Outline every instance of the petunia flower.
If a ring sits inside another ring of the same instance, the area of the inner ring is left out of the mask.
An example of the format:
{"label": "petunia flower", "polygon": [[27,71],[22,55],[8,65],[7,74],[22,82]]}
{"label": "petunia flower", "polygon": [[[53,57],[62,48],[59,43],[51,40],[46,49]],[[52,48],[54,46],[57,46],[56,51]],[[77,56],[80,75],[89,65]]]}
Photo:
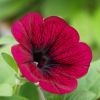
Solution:
{"label": "petunia flower", "polygon": [[43,18],[40,14],[31,12],[26,15],[20,20],[14,23],[12,27],[12,31],[13,35],[18,42],[18,44],[17,44],[12,47],[12,53],[16,61],[23,76],[28,80],[34,83],[38,82],[40,87],[46,91],[58,94],[62,94],[69,93],[76,89],[77,87],[77,79],[80,78],[85,75],[88,71],[89,67],[92,57],[92,53],[88,45],[80,41],[78,32],[72,27],[65,22],[62,18],[55,16],[51,16],[44,19]]}

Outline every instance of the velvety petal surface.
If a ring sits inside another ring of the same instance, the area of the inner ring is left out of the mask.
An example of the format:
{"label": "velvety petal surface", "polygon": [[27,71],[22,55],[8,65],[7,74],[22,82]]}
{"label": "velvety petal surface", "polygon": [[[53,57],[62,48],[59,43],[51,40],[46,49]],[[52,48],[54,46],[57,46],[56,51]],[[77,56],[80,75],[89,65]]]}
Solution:
{"label": "velvety petal surface", "polygon": [[39,85],[45,90],[49,92],[55,93],[58,94],[63,94],[71,92],[76,89],[77,85],[77,80],[76,79],[71,77],[65,73],[62,72],[58,69],[62,66],[56,66],[50,70],[49,71],[49,76],[48,73],[45,77],[45,80],[40,81],[40,84]]}
{"label": "velvety petal surface", "polygon": [[22,73],[24,77],[25,77],[32,82],[38,82],[43,79],[43,76],[41,72],[37,67],[35,63],[27,63],[19,65],[21,73]]}
{"label": "velvety petal surface", "polygon": [[72,48],[71,48],[67,50],[65,50],[67,51],[63,53],[58,55],[59,56],[55,56],[53,59],[57,62],[61,64],[63,64],[61,65],[66,67],[62,67],[62,71],[63,70],[68,74],[74,77],[79,78],[86,74],[88,71],[88,69],[90,65],[90,63],[92,59],[92,53],[89,47],[89,46],[84,43],[81,42],[79,43]]}
{"label": "velvety petal surface", "polygon": [[34,47],[39,47],[41,42],[41,36],[40,29],[42,22],[43,24],[43,19],[41,15],[37,13],[29,13],[26,15],[20,20],[14,23],[12,28],[12,32],[17,41],[27,48],[28,49]]}
{"label": "velvety petal surface", "polygon": [[33,58],[31,52],[30,52],[25,48],[23,48],[25,47],[20,44],[16,44],[18,45],[14,45],[12,48],[12,53],[14,57],[18,64],[28,63],[29,62],[33,62]]}
{"label": "velvety petal surface", "polygon": [[56,57],[54,56],[60,55],[67,51],[69,49],[73,47],[77,44],[79,43],[79,36],[77,31],[73,28],[69,26],[66,26],[62,31],[60,35],[59,35],[55,41],[55,42],[49,52],[49,56],[52,57]]}
{"label": "velvety petal surface", "polygon": [[39,81],[38,77],[40,74],[40,72],[33,60],[33,58],[31,54],[32,53],[30,53],[21,45],[19,44],[12,47],[12,53],[18,65],[20,70],[24,77],[25,77],[29,80],[33,82],[35,82]]}
{"label": "velvety petal surface", "polygon": [[44,46],[46,48],[50,48],[48,49],[52,48],[53,45],[57,39],[60,35],[63,30],[68,24],[61,18],[54,16],[49,16],[51,17],[46,17],[48,18],[44,19],[44,22],[41,29],[42,29],[42,34],[41,35],[43,40],[42,43],[43,41],[42,46]]}

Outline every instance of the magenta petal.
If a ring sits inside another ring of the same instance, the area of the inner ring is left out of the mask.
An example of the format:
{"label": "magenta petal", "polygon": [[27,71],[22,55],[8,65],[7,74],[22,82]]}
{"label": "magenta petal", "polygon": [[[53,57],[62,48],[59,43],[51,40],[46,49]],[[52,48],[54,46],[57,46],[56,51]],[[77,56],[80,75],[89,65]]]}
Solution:
{"label": "magenta petal", "polygon": [[77,78],[79,78],[85,75],[88,71],[90,64],[90,63],[92,59],[92,54],[91,50],[88,45],[87,45],[84,43],[80,43],[80,47],[81,53],[77,54],[79,56],[75,56],[78,57],[77,60],[78,61],[71,66],[67,68],[66,69],[66,73],[68,73],[68,74]]}
{"label": "magenta petal", "polygon": [[[62,85],[57,83],[54,81],[48,81],[50,80],[41,82],[40,83],[41,88],[42,88],[47,91],[50,92],[57,94],[63,94],[71,92],[77,88],[77,84],[76,86],[77,83],[76,80],[70,79],[71,80],[67,79],[68,80],[67,83],[66,82],[67,86],[66,85]],[[67,84],[68,83],[68,81],[70,85]]]}
{"label": "magenta petal", "polygon": [[[29,64],[27,63],[25,64],[20,64],[19,67],[22,74],[26,79],[32,82],[39,82],[38,76],[37,78],[36,75],[33,74],[29,68]],[[34,65],[33,67],[35,67]]]}
{"label": "magenta petal", "polygon": [[[51,77],[47,79],[48,78],[44,79],[46,80],[40,81],[40,86],[45,90],[49,92],[51,92],[57,94],[63,94],[71,92],[76,89],[77,85],[77,80],[76,79],[71,77],[64,73],[58,70],[57,71],[57,67],[56,70],[54,69],[53,68],[51,72],[49,71],[51,73]],[[59,67],[58,68],[59,70]]]}
{"label": "magenta petal", "polygon": [[24,64],[20,64],[19,66],[20,70],[24,77],[25,77],[32,82],[38,82],[43,78],[42,74],[35,64],[33,63],[26,63]]}
{"label": "magenta petal", "polygon": [[66,26],[68,25],[64,20],[58,17],[54,16],[49,16],[51,17],[46,17],[48,18],[44,19],[44,22],[41,28],[41,33],[42,31],[41,37],[42,35],[42,39],[41,43],[42,41],[42,46],[45,47],[51,47],[51,45],[53,45],[56,39],[60,36],[61,32],[65,27]]}
{"label": "magenta petal", "polygon": [[33,56],[32,58],[31,53],[28,52],[27,49],[25,49],[22,45],[18,44],[19,45],[14,45],[12,48],[12,53],[14,57],[18,64],[22,64],[28,62],[32,62],[33,60]]}
{"label": "magenta petal", "polygon": [[33,62],[33,59],[30,53],[23,47],[19,44],[12,47],[12,53],[17,63],[20,70],[23,75],[24,76],[29,80],[33,82],[35,81],[36,83],[37,79],[37,78],[32,76],[31,72],[30,74],[29,65],[28,67],[27,63]]}
{"label": "magenta petal", "polygon": [[64,26],[68,25],[66,21],[62,18],[55,16],[50,16],[46,18],[45,18],[44,22],[48,23],[53,22],[54,23],[58,23],[63,26]]}
{"label": "magenta petal", "polygon": [[60,55],[65,53],[66,51],[67,53],[67,49],[68,50],[74,46],[79,43],[79,36],[77,31],[73,28],[69,26],[67,26],[61,31],[61,35],[60,33],[59,37],[57,37],[57,38],[51,49],[49,53],[51,57],[54,57],[59,55],[60,57]]}
{"label": "magenta petal", "polygon": [[24,76],[29,80],[33,82],[35,82],[39,81],[40,75],[41,77],[43,76],[41,75],[40,74],[40,71],[34,62],[32,57],[30,53],[24,48],[20,45],[16,45],[12,47],[12,53],[15,59],[16,60],[20,70],[23,75]]}
{"label": "magenta petal", "polygon": [[30,39],[34,47],[39,48],[41,48],[42,36],[41,31],[41,27],[43,23],[43,19],[41,15],[38,13],[29,13],[20,20],[24,27],[28,35],[29,39],[29,41]]}
{"label": "magenta petal", "polygon": [[20,21],[17,21],[17,22],[13,24],[12,28],[12,32],[17,41],[23,45],[23,46],[27,48],[27,49],[32,48],[32,44],[34,46],[40,46],[40,43],[39,45],[41,38],[40,31],[40,27],[43,22],[43,19],[40,14],[36,13],[28,13],[27,15],[23,17]]}
{"label": "magenta petal", "polygon": [[13,24],[12,29],[13,36],[14,36],[16,40],[26,48],[29,50],[31,50],[28,48],[32,48],[32,44],[29,42],[31,41],[28,37],[28,35],[25,29],[20,21],[17,21],[17,22]]}
{"label": "magenta petal", "polygon": [[92,53],[89,47],[84,43],[79,43],[78,45],[74,46],[74,47],[67,50],[65,51],[67,52],[65,52],[60,55],[60,54],[57,56],[53,58],[53,59],[62,64],[64,64],[64,68],[61,69],[71,76],[78,78],[79,78],[85,75],[88,71],[90,64],[90,63],[92,59]]}

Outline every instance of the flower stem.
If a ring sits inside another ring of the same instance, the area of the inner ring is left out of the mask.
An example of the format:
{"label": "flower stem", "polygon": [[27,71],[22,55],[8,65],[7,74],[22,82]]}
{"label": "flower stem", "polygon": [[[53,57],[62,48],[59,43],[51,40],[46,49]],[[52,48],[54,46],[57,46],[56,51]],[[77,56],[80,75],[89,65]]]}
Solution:
{"label": "flower stem", "polygon": [[17,83],[15,87],[14,88],[14,95],[18,95],[21,87],[21,84]]}
{"label": "flower stem", "polygon": [[14,95],[19,95],[20,88],[21,88],[23,80],[22,79],[19,75],[16,75],[16,84],[14,88]]}
{"label": "flower stem", "polygon": [[40,100],[46,100],[43,93],[38,85],[37,89],[39,94]]}

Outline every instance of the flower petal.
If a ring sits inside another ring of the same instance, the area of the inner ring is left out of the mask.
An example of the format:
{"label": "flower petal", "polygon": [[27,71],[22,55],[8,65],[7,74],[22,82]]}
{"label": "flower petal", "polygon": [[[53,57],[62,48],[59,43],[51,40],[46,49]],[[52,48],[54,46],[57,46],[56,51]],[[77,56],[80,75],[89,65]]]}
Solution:
{"label": "flower petal", "polygon": [[20,64],[19,66],[20,70],[24,77],[25,77],[32,82],[38,82],[43,79],[42,73],[41,72],[35,64],[36,63],[26,63],[24,64]]}
{"label": "flower petal", "polygon": [[66,67],[66,73],[68,73],[68,74],[77,78],[79,78],[85,75],[88,71],[90,64],[90,63],[92,59],[92,54],[91,49],[88,47],[89,46],[84,43],[80,43],[80,48],[81,52],[78,54],[77,55],[79,56],[75,56],[76,59],[74,60],[78,62],[75,62],[73,66],[68,67],[68,70]]}
{"label": "flower petal", "polygon": [[39,42],[40,44],[41,42],[40,43],[41,38],[40,27],[43,22],[43,19],[41,15],[37,13],[28,13],[27,15],[23,17],[20,21],[18,21],[15,23],[14,24],[12,28],[12,32],[17,41],[27,48],[32,48],[32,44],[34,46],[40,46]]}
{"label": "flower petal", "polygon": [[30,52],[27,51],[27,49],[25,49],[22,45],[18,44],[19,45],[14,45],[12,48],[12,53],[14,57],[18,64],[22,64],[28,62],[33,62],[33,58]]}
{"label": "flower petal", "polygon": [[42,26],[42,39],[43,39],[42,43],[43,41],[42,46],[46,47],[50,47],[49,48],[53,45],[55,41],[58,37],[58,35],[59,37],[62,31],[65,27],[66,26],[68,25],[63,19],[55,16],[49,16],[51,17],[47,17],[44,21],[44,22]]}
{"label": "flower petal", "polygon": [[49,92],[51,92],[57,94],[63,94],[71,92],[76,89],[77,85],[77,80],[76,79],[69,76],[65,73],[64,73],[59,70],[59,66],[58,66],[54,68],[51,68],[53,69],[48,71],[51,73],[50,77],[49,77],[42,81],[40,81],[40,86],[45,90]]}
{"label": "flower petal", "polygon": [[79,43],[79,36],[77,31],[73,28],[69,26],[66,26],[63,30],[59,36],[58,38],[57,36],[57,38],[49,53],[50,56],[52,57],[63,54],[65,52],[70,48],[74,46]]}
{"label": "flower petal", "polygon": [[63,18],[55,16],[50,16],[46,18],[45,18],[44,22],[48,23],[49,22],[58,23],[63,25],[61,26],[64,26],[69,25],[67,23]]}
{"label": "flower petal", "polygon": [[92,53],[90,49],[87,44],[80,42],[82,43],[80,43],[72,48],[71,48],[67,50],[66,51],[66,52],[60,55],[54,57],[53,59],[57,62],[58,62],[66,67],[62,68],[64,69],[66,73],[74,77],[79,78],[86,74],[88,71],[88,69],[90,65],[90,63],[92,59]]}
{"label": "flower petal", "polygon": [[30,51],[31,47],[32,49],[32,44],[31,44],[29,39],[27,35],[27,33],[25,29],[20,21],[17,21],[17,22],[13,24],[12,29],[13,37],[14,35],[15,39],[27,49]]}
{"label": "flower petal", "polygon": [[25,77],[29,80],[33,82],[38,82],[41,75],[42,78],[41,74],[40,76],[40,71],[34,62],[33,59],[31,55],[22,45],[19,44],[12,47],[12,53],[17,63],[20,70],[24,77]]}
{"label": "flower petal", "polygon": [[29,13],[20,20],[23,25],[25,28],[29,36],[29,38],[31,41],[34,47],[39,48],[41,48],[42,37],[40,36],[42,36],[41,31],[41,27],[43,23],[43,17],[38,13]]}

